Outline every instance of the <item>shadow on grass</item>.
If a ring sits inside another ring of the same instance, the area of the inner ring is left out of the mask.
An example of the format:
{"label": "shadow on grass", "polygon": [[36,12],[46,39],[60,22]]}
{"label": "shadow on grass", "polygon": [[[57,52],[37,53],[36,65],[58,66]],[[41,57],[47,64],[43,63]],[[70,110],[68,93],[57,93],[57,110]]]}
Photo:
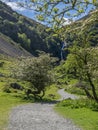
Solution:
{"label": "shadow on grass", "polygon": [[43,98],[44,99],[39,99],[35,100],[36,103],[47,104],[57,104],[59,101],[53,99]]}
{"label": "shadow on grass", "polygon": [[21,101],[19,102],[30,103],[35,103],[48,104],[56,104],[60,102],[56,100],[55,99],[45,98],[43,97],[42,99],[38,98],[36,98],[33,96],[31,96],[27,97],[26,95],[18,94],[10,94],[11,96],[19,99]]}
{"label": "shadow on grass", "polygon": [[24,97],[26,98],[22,98],[22,102],[23,101],[30,103],[35,103],[48,104],[55,104],[59,103],[59,101],[52,99],[46,98],[38,99],[40,98],[28,97],[30,98]]}

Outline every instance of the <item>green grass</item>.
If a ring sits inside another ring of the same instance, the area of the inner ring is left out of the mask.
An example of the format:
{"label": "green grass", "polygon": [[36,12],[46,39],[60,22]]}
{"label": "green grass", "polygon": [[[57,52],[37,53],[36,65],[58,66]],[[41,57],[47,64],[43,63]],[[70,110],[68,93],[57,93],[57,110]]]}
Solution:
{"label": "green grass", "polygon": [[85,94],[84,90],[80,89],[82,88],[76,87],[76,83],[77,85],[78,81],[74,79],[71,79],[68,83],[68,84],[64,86],[65,90],[66,91],[73,94],[84,96]]}
{"label": "green grass", "polygon": [[66,118],[71,119],[75,124],[81,128],[83,129],[81,130],[98,130],[98,112],[90,110],[91,109],[86,108],[82,108],[74,109],[67,107],[62,107],[58,106],[60,107],[55,107],[56,112],[57,112],[62,115]]}
{"label": "green grass", "polygon": [[4,93],[0,93],[0,130],[4,130],[4,129],[7,125],[10,111],[12,108],[13,107],[14,107],[20,104],[25,103],[27,103],[20,98],[11,96],[11,95]]}
{"label": "green grass", "polygon": [[[60,98],[60,95],[57,93],[58,89],[54,83],[53,86],[52,84],[49,88],[48,86],[45,93],[45,97],[44,98],[52,100],[56,100]],[[54,97],[52,96],[51,95],[51,94],[55,96]]]}

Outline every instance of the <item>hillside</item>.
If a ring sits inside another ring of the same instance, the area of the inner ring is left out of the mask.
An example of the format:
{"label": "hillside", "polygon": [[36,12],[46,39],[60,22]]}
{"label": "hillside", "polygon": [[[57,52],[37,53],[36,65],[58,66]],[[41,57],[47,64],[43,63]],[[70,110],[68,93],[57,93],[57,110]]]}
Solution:
{"label": "hillside", "polygon": [[67,42],[68,43],[72,45],[74,42],[80,43],[79,42],[81,43],[82,38],[85,37],[90,44],[90,45],[94,46],[98,45],[98,10],[94,10],[96,11],[93,11],[88,15],[81,19],[77,21],[72,23],[72,24],[67,26],[68,29],[65,33],[65,38]]}
{"label": "hillside", "polygon": [[2,2],[0,0],[0,32],[9,37],[15,42],[17,43],[25,49],[31,53],[35,56],[37,56],[40,51],[43,51],[47,53],[51,53],[54,56],[60,57],[60,48],[61,50],[60,44],[60,40],[58,39],[54,39],[48,32],[47,34],[46,27],[43,25],[42,25],[35,21],[25,17],[19,14],[14,11],[8,6]]}
{"label": "hillside", "polygon": [[16,43],[9,38],[0,33],[0,54],[1,54],[13,57],[26,56],[30,56],[32,55],[20,46],[16,44],[18,43]]}

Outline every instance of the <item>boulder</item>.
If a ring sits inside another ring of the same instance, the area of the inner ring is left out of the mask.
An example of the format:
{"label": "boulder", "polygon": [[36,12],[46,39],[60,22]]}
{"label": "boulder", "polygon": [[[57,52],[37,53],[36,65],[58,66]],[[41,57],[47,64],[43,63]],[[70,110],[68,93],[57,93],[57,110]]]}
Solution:
{"label": "boulder", "polygon": [[11,82],[10,87],[14,89],[23,90],[23,87],[17,83],[12,83]]}

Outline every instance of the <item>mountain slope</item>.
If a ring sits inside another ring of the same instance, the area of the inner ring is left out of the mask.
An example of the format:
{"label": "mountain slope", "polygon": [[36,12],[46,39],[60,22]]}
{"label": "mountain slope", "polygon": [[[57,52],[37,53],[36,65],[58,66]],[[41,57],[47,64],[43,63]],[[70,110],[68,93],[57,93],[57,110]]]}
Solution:
{"label": "mountain slope", "polygon": [[45,26],[40,24],[35,21],[25,17],[24,16],[20,15],[14,11],[8,6],[7,5],[0,1],[0,32],[7,36],[9,36],[11,39],[19,44],[24,48],[35,56],[37,56],[39,52],[39,51],[43,51],[47,53],[50,53],[54,56],[60,57],[60,51],[61,47],[60,46],[60,40],[58,39],[54,39],[48,32],[47,34],[46,28]]}
{"label": "mountain slope", "polygon": [[81,43],[81,41],[83,38],[84,36],[90,44],[90,45],[94,46],[98,45],[98,10],[95,10],[93,11],[88,15],[81,19],[75,22],[70,25],[67,26],[68,30],[65,32],[65,36],[66,42],[67,42],[72,45],[74,42]]}
{"label": "mountain slope", "polygon": [[7,37],[0,33],[0,54],[6,55],[11,57],[15,57],[26,56],[31,56],[31,54],[21,47],[17,45],[17,44]]}

